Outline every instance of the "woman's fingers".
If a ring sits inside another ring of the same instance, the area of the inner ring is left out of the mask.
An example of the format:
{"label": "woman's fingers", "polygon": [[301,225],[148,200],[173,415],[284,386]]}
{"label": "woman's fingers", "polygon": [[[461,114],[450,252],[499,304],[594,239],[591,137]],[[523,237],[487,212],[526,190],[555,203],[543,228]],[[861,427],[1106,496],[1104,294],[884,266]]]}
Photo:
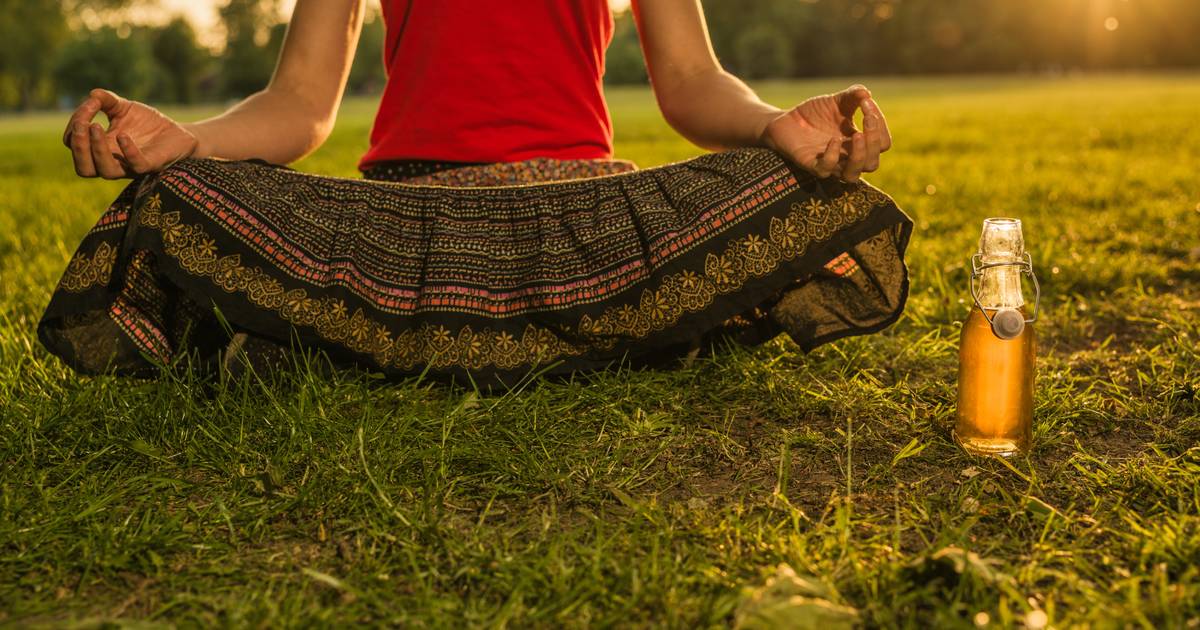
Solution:
{"label": "woman's fingers", "polygon": [[71,150],[75,171],[80,177],[95,177],[97,173],[92,159],[90,138],[88,126],[82,123],[77,123],[71,131],[69,138],[69,146]]}
{"label": "woman's fingers", "polygon": [[129,170],[136,174],[148,173],[154,169],[150,161],[141,150],[141,149],[128,134],[122,133],[117,136],[117,141],[123,155],[122,159]]}
{"label": "woman's fingers", "polygon": [[82,124],[84,128],[91,123],[96,114],[100,111],[101,106],[99,100],[89,97],[82,102],[72,114],[68,122],[67,127],[64,133],[64,143],[67,147],[71,147],[71,138],[75,134],[78,127]]}
{"label": "woman's fingers", "polygon": [[[92,122],[98,113],[104,112],[112,125],[115,120],[128,112],[131,103],[108,90],[94,89],[72,114],[63,136],[63,142],[71,151],[76,173],[83,177],[100,177],[114,179],[125,177],[128,173],[123,161],[140,173],[149,162],[126,134],[126,139],[132,146],[137,156],[136,160],[130,161],[128,155],[116,157],[102,126]],[[118,138],[117,143],[125,153],[122,141]]]}
{"label": "woman's fingers", "polygon": [[884,115],[881,109],[877,103],[872,97],[863,102],[862,107],[864,114],[864,120],[869,116],[875,117],[879,124],[881,143],[880,152],[886,152],[892,147],[892,138]]}
{"label": "woman's fingers", "polygon": [[856,84],[839,93],[835,96],[838,108],[842,114],[847,117],[851,117],[861,107],[863,103],[871,98],[871,92],[864,86],[860,84]]}
{"label": "woman's fingers", "polygon": [[115,117],[122,115],[127,111],[131,103],[127,100],[110,91],[101,89],[93,89],[90,94],[90,98],[96,100],[99,104],[99,109],[109,117],[110,121]]}
{"label": "woman's fingers", "polygon": [[106,114],[111,122],[113,118],[121,115],[129,109],[130,102],[107,90],[95,89],[90,93],[89,97],[82,102],[73,113],[69,120],[63,135],[64,146],[71,147],[71,137],[79,124],[90,125],[97,114],[102,111]]}
{"label": "woman's fingers", "polygon": [[843,119],[842,123],[840,125],[840,131],[844,137],[844,141],[848,142],[850,138],[852,138],[854,134],[860,131],[855,124],[854,118],[851,116]]}
{"label": "woman's fingers", "polygon": [[878,116],[873,113],[867,113],[864,117],[864,132],[866,152],[864,167],[864,172],[874,172],[880,167],[880,154],[882,150],[882,123]]}
{"label": "woman's fingers", "polygon": [[102,128],[99,124],[92,124],[89,129],[89,137],[91,148],[91,155],[95,168],[96,173],[101,177],[107,179],[119,179],[125,176],[125,170],[113,155],[109,147]]}
{"label": "woman's fingers", "polygon": [[855,134],[851,142],[851,151],[843,170],[842,177],[846,182],[857,182],[860,178],[865,166],[867,157],[867,150],[865,134],[859,133]]}
{"label": "woman's fingers", "polygon": [[842,138],[834,137],[829,142],[823,154],[818,155],[815,165],[814,171],[820,178],[826,178],[832,175],[837,171],[840,159]]}
{"label": "woman's fingers", "polygon": [[815,154],[800,150],[794,150],[788,152],[793,162],[821,178],[826,178],[838,172],[841,153],[841,146],[844,138],[835,137],[830,139],[825,149]]}

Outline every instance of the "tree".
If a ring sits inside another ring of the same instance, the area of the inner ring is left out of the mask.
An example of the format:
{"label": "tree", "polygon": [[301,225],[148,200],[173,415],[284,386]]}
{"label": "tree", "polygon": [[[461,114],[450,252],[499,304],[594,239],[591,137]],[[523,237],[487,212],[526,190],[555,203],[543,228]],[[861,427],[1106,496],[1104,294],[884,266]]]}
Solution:
{"label": "tree", "polygon": [[647,74],[636,28],[631,12],[628,11],[616,16],[613,39],[608,49],[605,62],[605,81],[610,84],[625,84],[646,83]]}
{"label": "tree", "polygon": [[748,2],[741,0],[707,0],[703,3],[715,52],[725,67],[740,76],[755,78],[792,76],[796,73],[810,74],[817,63],[814,54],[820,37],[815,36],[820,24],[815,17],[819,10],[830,10],[831,2],[812,4],[798,1]]}
{"label": "tree", "polygon": [[752,27],[739,34],[735,40],[732,57],[736,66],[744,78],[752,79],[791,76],[793,53],[790,39],[771,24],[763,23]]}
{"label": "tree", "polygon": [[185,18],[177,17],[166,25],[150,33],[151,52],[163,75],[163,94],[155,95],[163,99],[181,103],[192,103],[196,98],[199,81],[209,57],[208,53],[198,44],[195,32],[190,23]]}
{"label": "tree", "polygon": [[228,97],[240,97],[263,89],[270,80],[287,26],[280,24],[278,0],[229,0],[220,10],[220,16],[226,32],[226,48],[221,57],[221,74],[223,81],[223,90]]}
{"label": "tree", "polygon": [[154,4],[155,0],[60,0],[60,3],[66,13],[71,14],[75,14],[84,9],[90,9],[101,13],[117,11],[133,6],[139,5]]}
{"label": "tree", "polygon": [[376,11],[372,11],[366,17],[356,50],[348,82],[348,90],[353,93],[373,93],[380,91],[386,80],[386,69],[384,65],[383,52],[385,31],[382,19]]}
{"label": "tree", "polygon": [[50,90],[47,79],[51,73],[54,54],[68,34],[66,19],[58,0],[0,0],[0,39],[3,43],[0,49],[0,98],[4,97],[3,92],[8,92],[5,103],[26,110],[39,102],[39,92]]}
{"label": "tree", "polygon": [[143,37],[127,35],[123,37],[116,28],[103,27],[94,31],[83,31],[62,50],[58,57],[54,73],[59,89],[72,98],[81,99],[93,88],[102,87],[112,90],[133,99],[144,99],[149,93],[155,69],[150,57],[149,48]]}

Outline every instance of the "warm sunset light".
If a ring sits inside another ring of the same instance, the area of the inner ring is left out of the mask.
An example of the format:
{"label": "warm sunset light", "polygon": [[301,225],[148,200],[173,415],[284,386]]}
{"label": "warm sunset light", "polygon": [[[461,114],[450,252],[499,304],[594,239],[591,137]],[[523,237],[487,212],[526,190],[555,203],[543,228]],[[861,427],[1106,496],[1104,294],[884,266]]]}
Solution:
{"label": "warm sunset light", "polygon": [[1127,625],[1200,630],[1200,129],[1200,0],[0,0],[0,626],[719,627],[746,630],[900,627],[1061,630]]}

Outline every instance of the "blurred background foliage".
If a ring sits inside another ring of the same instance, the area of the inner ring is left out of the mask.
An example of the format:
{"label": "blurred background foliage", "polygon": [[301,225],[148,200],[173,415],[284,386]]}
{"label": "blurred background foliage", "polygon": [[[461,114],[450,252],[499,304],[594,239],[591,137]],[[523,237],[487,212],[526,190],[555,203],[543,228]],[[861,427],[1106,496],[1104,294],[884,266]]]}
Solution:
{"label": "blurred background foliage", "polygon": [[[1081,71],[1200,67],[1200,0],[702,0],[715,50],[727,70],[750,79],[844,75],[874,75],[1001,72],[1058,73]],[[608,80],[615,83],[643,81],[644,71],[628,57],[639,55],[630,17],[622,15],[609,56]]]}
{"label": "blurred background foliage", "polygon": [[[715,49],[727,69],[748,79],[822,76],[994,72],[1061,73],[1080,71],[1200,67],[1200,3],[1196,0],[782,0],[703,0]],[[166,21],[139,22],[154,0],[0,0],[0,110],[73,105],[92,87],[107,86],[133,97],[158,102],[186,103],[238,98],[262,88],[269,78],[286,31],[279,0],[226,0],[219,9],[222,46],[204,46],[193,25],[179,15]],[[385,80],[382,64],[383,26],[377,8],[369,14],[347,89],[357,94],[377,92]],[[616,31],[609,53],[606,81],[619,84],[647,81],[631,14],[619,12]]]}
{"label": "blurred background foliage", "polygon": [[[225,0],[218,9],[221,46],[216,49],[204,45],[195,25],[179,14],[162,23],[139,21],[140,16],[154,15],[155,0],[0,0],[0,40],[7,44],[0,48],[0,111],[52,107],[73,107],[92,87],[107,87],[132,98],[162,103],[191,103],[237,99],[263,88],[269,80],[287,29],[279,0]],[[379,91],[385,78],[382,62],[383,26],[377,7],[368,14],[347,90],[358,94]]]}

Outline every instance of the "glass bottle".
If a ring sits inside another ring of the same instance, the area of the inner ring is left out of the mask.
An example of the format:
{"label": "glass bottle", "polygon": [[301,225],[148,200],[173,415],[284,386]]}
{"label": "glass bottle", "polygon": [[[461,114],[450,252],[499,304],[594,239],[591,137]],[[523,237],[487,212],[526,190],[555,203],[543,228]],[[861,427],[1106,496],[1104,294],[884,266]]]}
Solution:
{"label": "glass bottle", "polygon": [[[971,290],[974,304],[962,330],[959,353],[958,403],[954,433],[955,440],[967,451],[975,454],[1009,456],[1025,452],[1031,446],[1036,342],[1034,329],[1040,296],[1030,257],[1024,250],[1021,222],[1017,219],[993,218],[984,221],[978,252],[972,259]],[[1029,276],[1037,296],[1032,314],[1028,310],[1022,292],[1022,276]]]}

